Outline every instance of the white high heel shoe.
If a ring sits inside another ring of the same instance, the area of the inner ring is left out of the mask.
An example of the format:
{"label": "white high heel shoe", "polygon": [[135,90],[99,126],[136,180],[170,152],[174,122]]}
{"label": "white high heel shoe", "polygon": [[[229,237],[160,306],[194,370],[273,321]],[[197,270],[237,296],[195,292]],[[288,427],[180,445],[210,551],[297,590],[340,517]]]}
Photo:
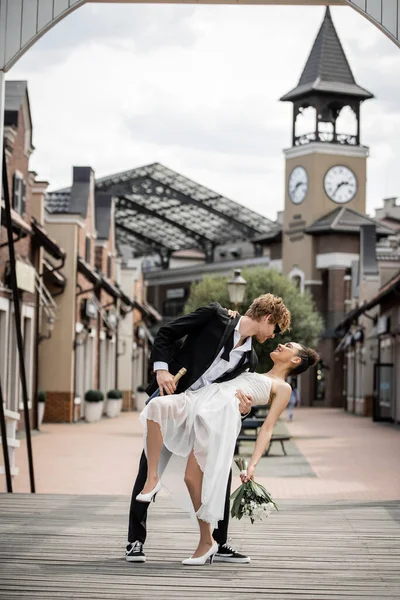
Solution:
{"label": "white high heel shoe", "polygon": [[146,503],[150,503],[152,499],[154,502],[156,494],[161,490],[162,484],[161,486],[161,481],[159,480],[156,485],[150,492],[145,494],[141,493],[140,493],[136,496],[136,500],[140,502]]}
{"label": "white high heel shoe", "polygon": [[214,542],[213,546],[210,549],[207,553],[199,557],[195,558],[191,557],[182,561],[183,566],[184,565],[202,565],[206,563],[208,559],[211,565],[212,564],[214,557],[218,550],[219,546],[217,542]]}

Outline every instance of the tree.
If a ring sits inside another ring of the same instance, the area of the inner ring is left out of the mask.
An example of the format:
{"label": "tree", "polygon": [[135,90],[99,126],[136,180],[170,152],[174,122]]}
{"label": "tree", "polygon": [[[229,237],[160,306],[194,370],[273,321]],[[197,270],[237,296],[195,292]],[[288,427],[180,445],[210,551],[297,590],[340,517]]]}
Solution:
{"label": "tree", "polygon": [[[276,347],[277,343],[285,343],[291,340],[311,347],[315,346],[323,329],[323,322],[321,316],[314,307],[313,301],[308,291],[301,295],[297,286],[287,277],[274,270],[261,267],[255,267],[241,271],[247,282],[245,297],[243,304],[240,308],[243,315],[255,298],[265,293],[270,293],[282,297],[291,314],[292,321],[291,330],[268,341],[261,345],[256,342],[254,346],[259,358],[259,364],[258,371],[265,372],[273,365],[269,356],[270,352]],[[191,287],[190,295],[185,307],[185,313],[190,312],[213,301],[218,301],[223,307],[230,308],[230,303],[227,288],[228,277],[216,276],[206,276],[202,281],[193,283]]]}

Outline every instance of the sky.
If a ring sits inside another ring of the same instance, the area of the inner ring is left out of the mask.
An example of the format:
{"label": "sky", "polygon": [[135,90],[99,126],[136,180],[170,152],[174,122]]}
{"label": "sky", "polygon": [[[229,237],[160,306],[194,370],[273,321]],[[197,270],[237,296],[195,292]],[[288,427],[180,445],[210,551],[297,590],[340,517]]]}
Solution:
{"label": "sky", "polygon": [[[284,149],[291,146],[292,104],[279,102],[279,98],[297,84],[324,15],[324,7],[86,4],[64,19],[37,42],[9,72],[7,79],[28,79],[33,125],[33,141],[36,148],[31,160],[31,168],[54,189],[71,185],[72,165],[90,165],[98,177],[152,163],[158,162],[272,219],[284,204]],[[331,8],[334,22],[357,82],[377,97],[362,105],[362,143],[370,148],[367,189],[367,212],[372,215],[374,207],[381,207],[383,197],[400,196],[400,49],[366,19],[349,7]]]}

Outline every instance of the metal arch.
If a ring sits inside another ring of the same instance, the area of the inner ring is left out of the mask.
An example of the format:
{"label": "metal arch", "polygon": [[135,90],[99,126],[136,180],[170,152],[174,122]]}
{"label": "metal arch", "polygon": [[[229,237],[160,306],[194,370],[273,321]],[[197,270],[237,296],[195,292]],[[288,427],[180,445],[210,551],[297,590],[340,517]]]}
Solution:
{"label": "metal arch", "polygon": [[0,0],[0,70],[7,72],[37,40],[55,25],[76,9],[85,4],[88,0]]}
{"label": "metal arch", "polygon": [[124,201],[129,202],[130,205],[134,207],[137,211],[141,213],[149,216],[158,218],[168,224],[180,230],[188,236],[194,238],[194,241],[201,245],[205,245],[208,243],[213,243],[215,241],[208,237],[203,235],[196,231],[179,223],[176,222],[164,215],[161,215],[145,206],[142,205],[135,201],[132,197],[126,196],[121,196],[119,200],[116,205],[116,210],[118,210],[119,202]]}
{"label": "metal arch", "polygon": [[[87,2],[87,0],[0,0],[0,71],[8,71],[27,50],[45,33],[66,16]],[[348,5],[362,14],[372,22],[380,29],[395,43],[400,47],[400,0],[313,0],[313,4],[336,5]],[[294,4],[294,0],[261,0],[261,4]],[[310,0],[303,0],[295,4],[310,4]],[[209,0],[200,0],[200,3],[209,3]],[[228,3],[236,4],[236,0],[229,0]],[[135,0],[124,0],[135,4]],[[108,0],[113,3],[119,0]]]}
{"label": "metal arch", "polygon": [[361,14],[371,22],[387,36],[393,42],[400,47],[400,0],[345,0],[345,3]]}

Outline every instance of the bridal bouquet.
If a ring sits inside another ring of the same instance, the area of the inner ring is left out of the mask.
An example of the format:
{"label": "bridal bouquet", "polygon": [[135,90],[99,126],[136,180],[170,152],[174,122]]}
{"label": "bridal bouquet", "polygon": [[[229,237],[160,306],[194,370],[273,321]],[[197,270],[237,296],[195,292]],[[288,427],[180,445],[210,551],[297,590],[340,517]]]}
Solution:
{"label": "bridal bouquet", "polygon": [[[242,483],[240,487],[236,489],[231,496],[232,503],[231,512],[231,516],[240,520],[244,516],[249,517],[252,524],[257,520],[262,520],[267,517],[274,508],[278,511],[278,507],[267,490],[260,484],[250,479],[247,483]],[[246,461],[242,458],[237,458],[235,462],[241,472],[247,469]]]}

